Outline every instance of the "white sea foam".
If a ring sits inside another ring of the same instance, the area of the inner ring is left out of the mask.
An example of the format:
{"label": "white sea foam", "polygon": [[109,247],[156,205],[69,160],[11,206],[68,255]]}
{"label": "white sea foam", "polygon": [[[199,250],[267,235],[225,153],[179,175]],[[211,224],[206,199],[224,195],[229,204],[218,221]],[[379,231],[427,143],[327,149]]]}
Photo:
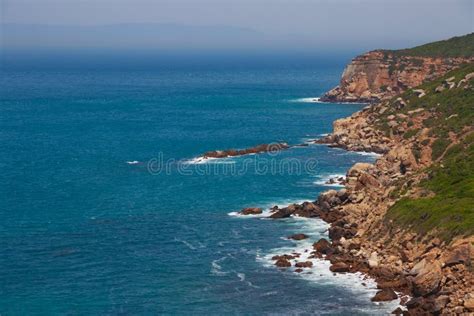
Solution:
{"label": "white sea foam", "polygon": [[226,275],[229,273],[224,271],[223,272],[222,266],[219,264],[227,258],[227,256],[224,256],[211,262],[211,273],[218,276]]}
{"label": "white sea foam", "polygon": [[367,152],[359,151],[354,152],[360,155],[367,156],[369,156],[377,158],[382,156],[381,154],[373,152]]}
{"label": "white sea foam", "polygon": [[301,98],[290,100],[290,102],[301,103],[322,103],[319,97],[310,97],[308,98]]}
{"label": "white sea foam", "polygon": [[140,162],[135,160],[133,161],[126,161],[127,164],[132,165],[139,164]]}
{"label": "white sea foam", "polygon": [[[310,238],[299,241],[292,240],[292,245],[284,247],[272,249],[266,254],[257,253],[256,260],[266,267],[275,268],[274,262],[271,258],[276,255],[296,253],[300,254],[299,258],[290,260],[293,266],[285,271],[293,273],[295,277],[301,278],[311,282],[315,282],[319,284],[325,284],[335,286],[342,287],[354,294],[354,296],[361,297],[369,302],[378,290],[375,280],[361,273],[334,273],[329,270],[331,263],[327,260],[316,258],[309,258],[313,250],[312,245],[315,241],[322,237],[328,238],[327,233],[328,224],[319,219],[297,218],[290,219],[292,220],[285,222],[295,227],[295,232],[307,234]],[[399,299],[394,301],[381,303],[377,306],[374,302],[374,307],[387,314],[399,305]],[[302,273],[294,273],[294,268],[295,262],[310,261],[314,264],[312,268],[304,268]]]}
{"label": "white sea foam", "polygon": [[327,183],[330,179],[334,179],[334,178],[338,179],[341,177],[345,178],[345,174],[323,174],[325,175],[321,175],[317,176],[317,180],[313,182],[314,184],[322,186],[335,187],[344,187],[344,185],[337,183]]}
{"label": "white sea foam", "polygon": [[232,159],[235,157],[216,158],[212,157],[208,157],[200,156],[202,157],[191,158],[193,159],[184,160],[183,163],[188,164],[206,164],[210,163],[217,164],[232,164],[236,162]]}
{"label": "white sea foam", "polygon": [[187,246],[188,248],[192,250],[196,250],[198,248],[194,246],[190,243],[185,240],[180,240],[182,239],[175,238],[174,240],[178,242],[180,242]]}
{"label": "white sea foam", "polygon": [[275,206],[279,208],[281,208],[286,207],[291,204],[300,204],[307,201],[309,201],[312,199],[298,200],[283,199],[275,202],[268,202],[256,203],[254,207],[258,207],[262,208],[262,213],[260,214],[243,215],[238,212],[240,211],[236,211],[230,212],[227,214],[230,216],[241,218],[266,218],[270,216],[274,212],[270,209]]}

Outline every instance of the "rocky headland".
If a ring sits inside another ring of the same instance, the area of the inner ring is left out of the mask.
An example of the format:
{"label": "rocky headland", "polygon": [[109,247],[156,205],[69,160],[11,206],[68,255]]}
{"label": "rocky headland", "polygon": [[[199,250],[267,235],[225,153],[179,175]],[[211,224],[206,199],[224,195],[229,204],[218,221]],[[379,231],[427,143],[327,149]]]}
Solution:
{"label": "rocky headland", "polygon": [[[473,62],[474,58],[468,54],[450,54],[445,52],[439,53],[433,51],[441,42],[435,42],[410,49],[400,50],[375,50],[356,57],[348,64],[343,73],[339,85],[322,96],[320,100],[324,102],[356,102],[371,103],[388,99],[411,88],[418,86],[423,83],[437,78],[465,63]],[[454,46],[466,40],[465,37],[455,38],[442,42],[445,46]],[[467,36],[469,40],[474,40],[474,33]]]}
{"label": "rocky headland", "polygon": [[[316,258],[330,260],[330,270],[335,273],[362,272],[375,279],[379,290],[372,301],[386,301],[399,298],[403,309],[397,308],[392,314],[417,315],[474,315],[474,277],[473,273],[474,251],[474,64],[455,64],[455,69],[436,79],[431,78],[414,89],[404,85],[392,98],[386,99],[387,95],[348,118],[335,121],[333,133],[315,142],[354,151],[378,152],[382,155],[373,163],[356,163],[347,173],[343,189],[324,192],[315,201],[293,204],[283,208],[272,207],[270,218],[277,219],[293,216],[316,217],[329,223],[328,240],[324,239],[315,242],[309,256],[300,261],[300,253],[283,254],[274,257],[275,265],[281,268],[296,267],[295,272],[301,272],[313,264],[307,259]],[[428,79],[420,75],[412,84],[416,85]],[[399,82],[405,82],[406,76],[401,75]]]}

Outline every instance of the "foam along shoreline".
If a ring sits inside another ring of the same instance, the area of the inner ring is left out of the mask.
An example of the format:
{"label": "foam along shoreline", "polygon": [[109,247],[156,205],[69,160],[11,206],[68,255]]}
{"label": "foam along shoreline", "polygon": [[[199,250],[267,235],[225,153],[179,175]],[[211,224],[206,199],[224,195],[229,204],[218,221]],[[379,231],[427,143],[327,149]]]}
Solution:
{"label": "foam along shoreline", "polygon": [[[352,273],[334,273],[330,270],[331,262],[324,258],[316,258],[312,256],[313,248],[313,243],[320,238],[328,238],[327,230],[331,225],[321,219],[317,218],[294,217],[292,216],[284,223],[292,226],[296,232],[303,233],[310,238],[297,241],[282,237],[291,245],[272,249],[265,254],[258,254],[255,260],[268,268],[275,268],[275,257],[287,254],[291,254],[295,257],[289,260],[292,266],[284,269],[283,272],[292,274],[307,281],[323,285],[331,285],[341,287],[349,291],[359,298],[365,301],[369,301],[378,292],[377,283],[373,278],[360,272]],[[384,314],[388,314],[393,310],[400,306],[400,299],[390,301],[381,303],[374,303],[373,307],[363,311],[373,313],[375,309]],[[296,265],[299,263],[305,263],[308,267],[300,268]],[[311,266],[309,266],[308,262],[311,262]]]}
{"label": "foam along shoreline", "polygon": [[317,176],[318,180],[314,181],[313,183],[319,186],[336,187],[340,188],[344,187],[346,180],[346,175],[344,174],[328,174],[330,175],[325,175]]}
{"label": "foam along shoreline", "polygon": [[371,103],[369,102],[364,102],[360,100],[356,101],[334,101],[326,99],[322,99],[321,97],[307,97],[305,98],[301,98],[289,100],[289,102],[294,103],[310,103],[331,104],[344,104],[363,105],[367,105]]}
{"label": "foam along shoreline", "polygon": [[251,213],[243,214],[242,210],[234,211],[227,213],[229,216],[234,217],[245,219],[252,218],[258,218],[267,219],[279,209],[283,208],[289,206],[287,205],[302,204],[309,199],[301,200],[290,200],[285,199],[277,202],[263,203],[256,203],[256,205],[262,205],[259,207],[251,207],[247,209],[260,209],[262,213]]}

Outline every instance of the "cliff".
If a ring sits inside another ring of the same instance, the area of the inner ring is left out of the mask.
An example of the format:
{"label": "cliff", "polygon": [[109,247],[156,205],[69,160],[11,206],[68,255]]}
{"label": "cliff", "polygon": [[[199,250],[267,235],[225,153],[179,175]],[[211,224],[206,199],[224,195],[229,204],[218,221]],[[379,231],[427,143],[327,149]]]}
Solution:
{"label": "cliff", "polygon": [[424,45],[409,49],[397,50],[375,50],[356,57],[351,62],[344,70],[339,85],[322,96],[321,100],[328,102],[374,102],[390,98],[411,88],[439,77],[463,64],[474,61],[474,33],[463,36]]}
{"label": "cliff", "polygon": [[[344,264],[352,268],[348,271],[362,271],[378,279],[381,296],[396,291],[411,296],[402,300],[410,315],[455,314],[469,314],[474,312],[473,277],[474,241],[474,65],[470,64],[449,73],[443,78],[424,84],[416,89],[411,89],[391,100],[372,105],[348,118],[335,121],[332,134],[319,141],[350,150],[374,150],[384,153],[374,164],[357,164],[347,172],[346,188],[342,192],[328,191],[318,200],[331,202],[327,213],[332,213],[329,234],[333,242],[326,251],[326,258],[339,267]],[[344,200],[334,197],[347,196]]]}

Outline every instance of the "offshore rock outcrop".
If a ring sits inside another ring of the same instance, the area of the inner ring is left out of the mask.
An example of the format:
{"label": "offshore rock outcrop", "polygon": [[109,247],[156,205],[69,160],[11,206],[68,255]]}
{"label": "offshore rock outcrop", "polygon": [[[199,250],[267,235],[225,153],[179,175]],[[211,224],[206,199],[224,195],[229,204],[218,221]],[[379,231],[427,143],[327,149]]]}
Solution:
{"label": "offshore rock outcrop", "polygon": [[236,149],[222,150],[210,151],[203,154],[204,159],[211,158],[222,158],[240,156],[250,154],[255,154],[267,152],[275,152],[283,150],[290,148],[288,144],[284,142],[279,142],[281,143],[263,144],[259,145],[249,148],[237,150]]}
{"label": "offshore rock outcrop", "polygon": [[410,88],[418,86],[424,82],[437,78],[458,67],[462,64],[474,61],[473,58],[458,57],[454,58],[426,57],[403,55],[397,54],[396,51],[375,50],[361,55],[354,58],[344,71],[339,85],[323,95],[320,100],[324,102],[356,102],[371,103],[390,98]]}

